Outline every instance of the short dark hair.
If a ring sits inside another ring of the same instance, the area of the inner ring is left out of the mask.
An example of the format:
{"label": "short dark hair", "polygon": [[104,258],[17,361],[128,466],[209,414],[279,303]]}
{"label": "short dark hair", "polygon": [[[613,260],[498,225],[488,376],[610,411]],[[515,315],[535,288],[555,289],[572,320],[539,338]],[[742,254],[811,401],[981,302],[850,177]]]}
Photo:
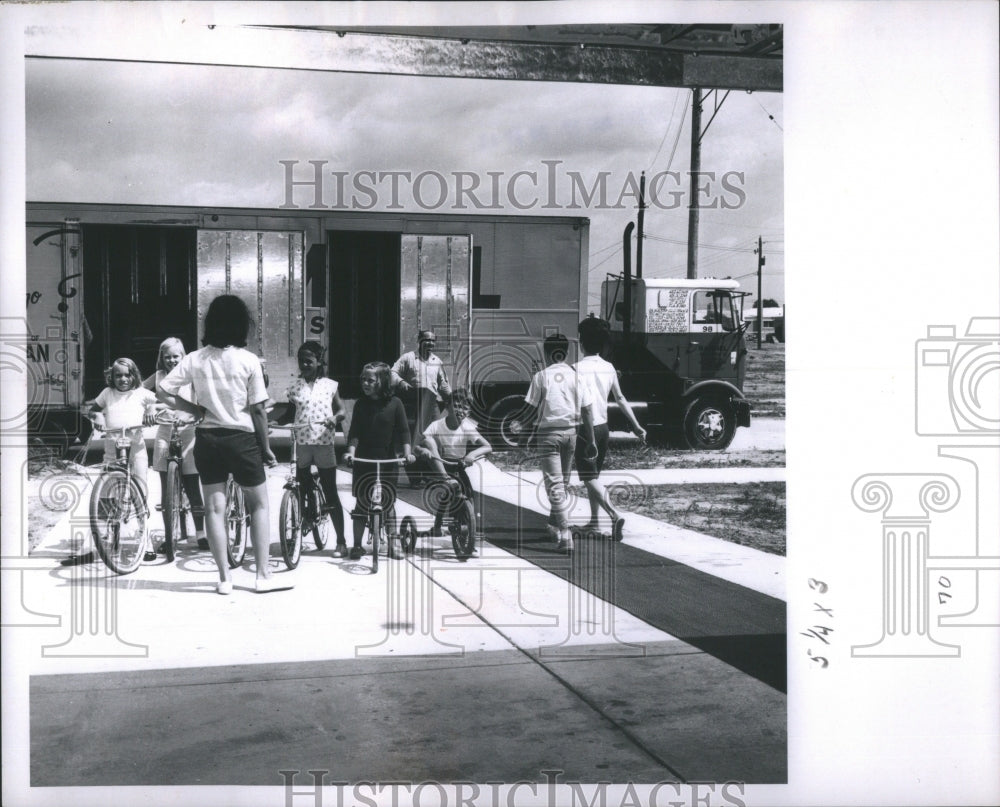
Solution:
{"label": "short dark hair", "polygon": [[467,389],[460,387],[453,390],[446,398],[446,402],[448,406],[460,405],[471,406],[471,401]]}
{"label": "short dark hair", "polygon": [[305,353],[313,355],[321,371],[325,366],[325,360],[324,358],[325,350],[319,342],[314,340],[307,340],[298,348],[297,357],[300,358]]}
{"label": "short dark hair", "polygon": [[567,360],[569,344],[567,337],[557,332],[547,337],[544,341],[544,352],[547,357],[551,355],[556,361],[561,362]]}
{"label": "short dark hair", "polygon": [[579,322],[578,331],[580,344],[584,351],[590,354],[600,353],[609,340],[610,336],[610,327],[607,321],[594,317],[589,317]]}
{"label": "short dark hair", "polygon": [[204,336],[201,344],[222,348],[229,346],[246,347],[249,332],[254,323],[247,306],[242,299],[234,295],[220,295],[213,299],[204,317]]}

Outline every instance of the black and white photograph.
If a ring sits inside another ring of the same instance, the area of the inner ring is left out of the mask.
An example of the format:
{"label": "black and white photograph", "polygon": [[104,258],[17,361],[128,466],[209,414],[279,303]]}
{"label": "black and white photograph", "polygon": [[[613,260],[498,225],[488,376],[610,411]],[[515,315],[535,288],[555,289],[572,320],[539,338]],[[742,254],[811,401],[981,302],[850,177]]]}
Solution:
{"label": "black and white photograph", "polygon": [[4,804],[664,805],[995,804],[1000,797],[1000,642],[1000,277],[997,7],[986,2],[900,3],[252,3],[80,2],[0,6],[3,42],[2,346]]}

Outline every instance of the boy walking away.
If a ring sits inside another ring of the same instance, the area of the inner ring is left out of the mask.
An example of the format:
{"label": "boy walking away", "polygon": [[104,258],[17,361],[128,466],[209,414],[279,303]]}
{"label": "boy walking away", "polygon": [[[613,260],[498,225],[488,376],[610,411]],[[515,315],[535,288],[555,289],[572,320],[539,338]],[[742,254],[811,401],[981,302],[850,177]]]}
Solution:
{"label": "boy walking away", "polygon": [[613,505],[599,476],[602,470],[609,440],[608,412],[608,395],[613,394],[616,401],[631,423],[633,432],[644,442],[647,432],[642,428],[621,391],[615,367],[599,355],[609,341],[608,325],[605,320],[589,317],[580,322],[578,327],[579,343],[585,357],[574,365],[575,370],[593,391],[593,426],[597,452],[593,459],[586,456],[581,443],[577,443],[576,466],[579,477],[586,487],[591,511],[590,521],[582,527],[574,527],[573,532],[594,533],[599,531],[598,512],[602,508],[610,515],[612,526],[611,537],[616,541],[622,541],[624,520]]}
{"label": "boy walking away", "polygon": [[[533,376],[525,400],[528,407],[527,420],[536,417],[536,427],[533,447],[538,451],[545,487],[551,506],[550,531],[554,531],[559,551],[573,551],[573,541],[568,522],[568,484],[571,465],[577,440],[583,439],[585,457],[596,457],[597,449],[594,438],[592,406],[593,393],[590,387],[566,361],[569,344],[566,337],[557,333],[546,338],[543,345],[546,367]],[[582,425],[582,434],[578,435],[578,428]]]}

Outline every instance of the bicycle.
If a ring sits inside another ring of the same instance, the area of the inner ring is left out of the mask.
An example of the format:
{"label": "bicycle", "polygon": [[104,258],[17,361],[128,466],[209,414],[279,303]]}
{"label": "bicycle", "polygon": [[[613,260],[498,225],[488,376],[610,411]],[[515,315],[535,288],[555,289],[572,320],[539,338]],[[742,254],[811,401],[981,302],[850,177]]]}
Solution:
{"label": "bicycle", "polygon": [[[449,495],[443,504],[447,509],[441,526],[449,532],[456,557],[464,562],[475,552],[477,539],[480,535],[476,510],[469,491],[466,490],[460,479],[449,475],[443,482],[449,488]],[[416,541],[419,536],[412,518],[408,516],[401,522],[400,533],[401,544],[404,552],[411,553],[415,550]],[[463,467],[461,462],[440,459],[446,469],[457,469]],[[408,518],[411,524],[405,523]]]}
{"label": "bicycle", "polygon": [[170,425],[171,429],[168,440],[169,451],[167,459],[166,482],[161,498],[161,504],[156,508],[162,511],[165,529],[163,551],[168,562],[174,562],[178,540],[188,540],[187,525],[187,514],[196,514],[189,501],[182,482],[182,446],[179,432],[183,428],[196,425],[201,419],[188,420],[180,418],[175,414],[168,411],[161,411],[155,417],[156,423],[162,425]]}
{"label": "bicycle", "polygon": [[388,557],[393,557],[388,535],[384,523],[383,498],[383,488],[380,469],[382,465],[395,464],[402,466],[406,464],[406,458],[380,459],[368,459],[356,457],[352,458],[348,454],[348,463],[359,462],[374,465],[376,473],[370,496],[370,506],[366,526],[368,533],[367,543],[371,543],[372,573],[377,573],[378,569],[380,544],[385,544]]}
{"label": "bicycle", "polygon": [[[283,557],[289,569],[295,569],[300,561],[303,535],[311,531],[317,551],[324,549],[328,540],[330,524],[329,515],[326,511],[326,500],[317,472],[312,472],[313,482],[311,494],[305,499],[297,477],[297,443],[293,436],[291,443],[291,456],[279,512],[280,545]],[[293,432],[297,429],[325,423],[321,421],[314,424],[269,424],[270,428]]]}
{"label": "bicycle", "polygon": [[[229,474],[226,485],[225,522],[227,560],[231,569],[238,568],[242,563],[245,556],[250,517],[247,512],[243,490]],[[266,558],[257,562],[267,562]]]}
{"label": "bicycle", "polygon": [[129,459],[133,436],[143,430],[142,426],[111,429],[103,429],[94,423],[94,429],[115,438],[116,459],[104,464],[92,490],[89,505],[89,515],[92,534],[97,551],[106,565],[115,572],[122,575],[134,572],[143,560],[148,541],[146,522],[149,515],[146,496],[141,486],[132,475]]}

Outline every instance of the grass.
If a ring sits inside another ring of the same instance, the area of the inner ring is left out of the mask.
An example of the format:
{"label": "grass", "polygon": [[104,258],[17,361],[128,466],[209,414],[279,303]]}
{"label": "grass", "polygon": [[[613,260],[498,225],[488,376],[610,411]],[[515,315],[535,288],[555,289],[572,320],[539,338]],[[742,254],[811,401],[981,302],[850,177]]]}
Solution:
{"label": "grass", "polygon": [[641,514],[684,528],[773,554],[784,556],[786,551],[785,482],[759,482],[735,485],[725,484],[647,485],[642,495],[631,498],[631,509]]}

